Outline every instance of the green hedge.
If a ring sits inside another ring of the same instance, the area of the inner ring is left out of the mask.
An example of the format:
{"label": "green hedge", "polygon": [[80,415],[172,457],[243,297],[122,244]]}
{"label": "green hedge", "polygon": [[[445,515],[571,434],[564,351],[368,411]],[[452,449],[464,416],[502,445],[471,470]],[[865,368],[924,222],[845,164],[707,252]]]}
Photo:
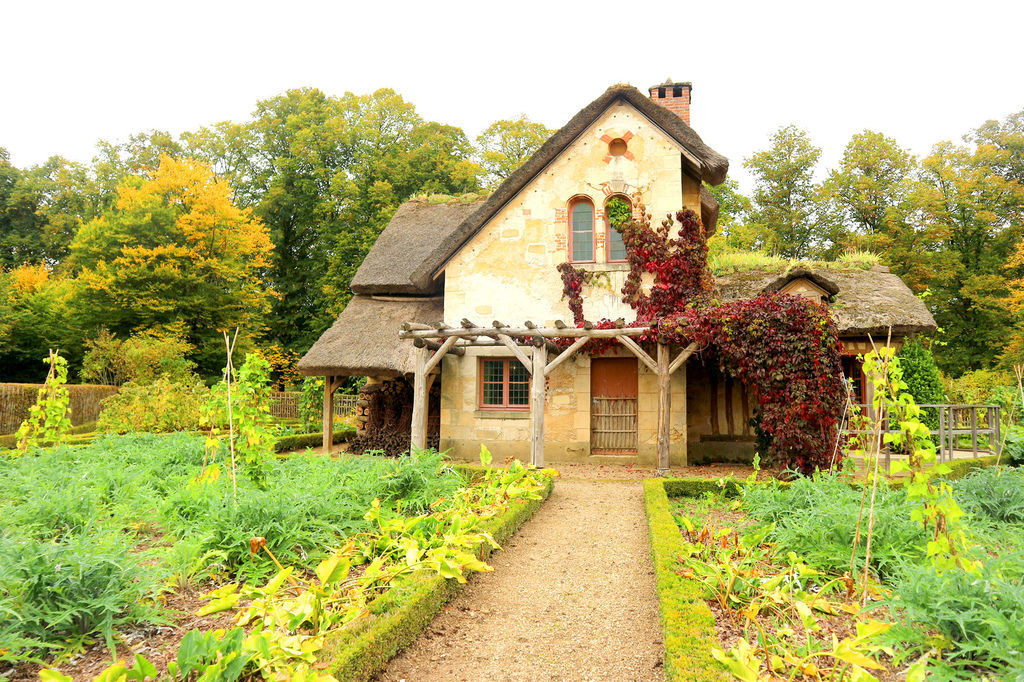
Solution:
{"label": "green hedge", "polygon": [[[695,490],[698,495],[705,490],[719,490],[714,481],[704,479],[644,480],[645,504],[649,528],[652,557],[655,568],[665,647],[665,672],[667,680],[682,681],[725,680],[729,678],[723,667],[712,657],[711,648],[718,646],[714,618],[703,597],[703,589],[699,582],[679,576],[678,558],[683,551],[682,536],[672,515],[667,492],[670,487],[675,490]],[[713,488],[704,488],[699,483],[709,483]]]}
{"label": "green hedge", "polygon": [[[71,444],[84,444],[89,442],[96,436],[95,432],[97,423],[94,421],[72,427],[68,432],[69,436],[67,442]],[[0,449],[6,448],[11,449],[15,448],[17,444],[16,434],[0,435]],[[39,444],[42,447],[49,447],[54,444],[51,442],[44,442]]]}
{"label": "green hedge", "polygon": [[[310,447],[320,447],[323,443],[323,432],[307,433],[284,436],[277,439],[274,446],[274,451],[278,453]],[[333,443],[339,443],[344,442],[352,438],[355,433],[355,427],[345,427],[335,431],[333,435]]]}
{"label": "green hedge", "polygon": [[[328,643],[319,657],[328,662],[326,671],[340,680],[366,681],[380,672],[393,657],[413,643],[426,628],[444,605],[460,592],[461,584],[454,580],[447,580],[429,572],[421,571],[395,585],[393,589],[369,606],[370,616],[360,621],[358,626],[345,632]],[[486,522],[484,527],[499,544],[503,544],[538,510],[553,488],[554,479],[550,479],[539,500],[513,502],[505,513]],[[492,552],[488,544],[476,548],[476,554],[485,560]]]}
{"label": "green hedge", "polygon": [[[699,497],[707,493],[722,493],[723,489],[718,483],[718,479],[696,478],[687,478],[683,479],[666,479],[662,481],[665,494],[669,497]],[[725,497],[738,497],[742,488],[742,482],[726,478],[724,492]]]}

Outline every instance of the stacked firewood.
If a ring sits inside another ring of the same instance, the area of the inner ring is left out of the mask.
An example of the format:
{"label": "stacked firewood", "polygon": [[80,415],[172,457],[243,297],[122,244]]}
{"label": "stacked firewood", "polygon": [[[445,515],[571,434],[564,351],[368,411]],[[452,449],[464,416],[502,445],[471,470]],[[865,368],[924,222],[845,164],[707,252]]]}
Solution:
{"label": "stacked firewood", "polygon": [[[413,392],[411,384],[404,377],[364,386],[360,393],[356,406],[357,436],[350,444],[349,451],[358,454],[371,451],[382,451],[389,456],[397,456],[408,452],[410,447]],[[435,382],[431,395],[430,406],[434,415],[439,408],[439,382]],[[436,431],[428,435],[428,446],[437,447],[439,439]]]}

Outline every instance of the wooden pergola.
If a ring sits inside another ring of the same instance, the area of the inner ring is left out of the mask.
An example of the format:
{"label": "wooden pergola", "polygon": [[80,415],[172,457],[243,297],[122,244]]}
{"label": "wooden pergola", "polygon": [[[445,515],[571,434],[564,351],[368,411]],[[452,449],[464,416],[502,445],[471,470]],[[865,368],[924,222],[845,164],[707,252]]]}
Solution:
{"label": "wooden pergola", "polygon": [[[461,327],[433,326],[407,322],[403,324],[399,336],[403,339],[411,339],[416,347],[411,442],[415,448],[425,448],[427,441],[428,394],[431,385],[440,372],[440,362],[447,353],[464,354],[467,347],[506,347],[531,375],[530,402],[531,424],[531,464],[540,467],[544,466],[544,414],[546,383],[543,378],[572,357],[592,339],[613,339],[629,350],[658,377],[658,473],[668,473],[669,464],[671,391],[670,378],[699,347],[692,342],[674,358],[670,358],[670,344],[658,338],[656,358],[652,358],[633,338],[649,333],[658,325],[654,322],[648,327],[628,327],[620,320],[614,328],[596,329],[588,322],[580,329],[556,320],[555,327],[540,327],[528,321],[521,327],[512,327],[496,321],[489,327],[478,326],[463,318]],[[576,339],[564,349],[553,343],[551,339]]]}

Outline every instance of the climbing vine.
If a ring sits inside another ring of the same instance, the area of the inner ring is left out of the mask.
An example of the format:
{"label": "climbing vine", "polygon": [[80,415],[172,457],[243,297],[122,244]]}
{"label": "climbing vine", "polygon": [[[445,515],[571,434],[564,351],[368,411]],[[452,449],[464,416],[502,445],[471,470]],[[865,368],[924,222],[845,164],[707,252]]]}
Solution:
{"label": "climbing vine", "polygon": [[[838,332],[827,308],[805,298],[776,293],[753,299],[723,303],[715,298],[713,278],[707,263],[707,235],[698,216],[689,208],[677,212],[652,228],[650,214],[636,196],[639,217],[620,225],[630,270],[622,289],[623,301],[636,310],[636,319],[630,326],[651,326],[651,331],[639,339],[648,345],[656,341],[681,345],[698,343],[708,360],[749,387],[758,400],[760,427],[772,443],[763,455],[778,467],[808,472],[833,465],[833,453],[843,399]],[[558,267],[576,326],[588,324],[583,315],[582,278],[565,262]],[[591,352],[601,352],[615,343],[592,341]],[[613,328],[613,321],[601,320],[592,325],[597,328]]]}
{"label": "climbing vine", "polygon": [[67,386],[67,360],[57,352],[51,350],[45,362],[49,364],[49,370],[43,387],[39,390],[37,402],[31,406],[29,416],[20,426],[16,434],[17,451],[22,454],[32,447],[37,447],[47,443],[57,446],[66,439],[71,427],[69,402],[70,398]]}

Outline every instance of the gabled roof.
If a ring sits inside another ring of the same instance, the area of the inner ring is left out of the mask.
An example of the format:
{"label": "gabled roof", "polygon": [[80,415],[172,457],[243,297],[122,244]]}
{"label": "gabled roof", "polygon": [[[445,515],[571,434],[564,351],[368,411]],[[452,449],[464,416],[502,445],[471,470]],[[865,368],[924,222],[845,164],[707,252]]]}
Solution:
{"label": "gabled roof", "polygon": [[[614,85],[580,111],[564,126],[550,137],[528,160],[508,177],[490,196],[487,200],[460,225],[450,238],[453,246],[449,252],[452,256],[482,228],[493,216],[589,127],[595,122],[606,109],[619,100],[628,102],[686,151],[683,157],[688,166],[688,171],[698,179],[711,185],[718,185],[725,180],[729,165],[728,159],[706,145],[697,133],[677,115],[653,101],[631,85]],[[705,219],[705,226],[711,231],[718,215],[718,202],[702,185],[701,198],[702,207],[707,206],[710,220]]]}
{"label": "gabled roof", "polygon": [[423,295],[440,293],[441,282],[434,280],[433,273],[450,255],[450,236],[458,226],[482,204],[483,198],[468,202],[456,199],[445,203],[432,203],[428,200],[410,200],[401,205],[376,241],[353,277],[350,289],[357,294],[380,294]]}

